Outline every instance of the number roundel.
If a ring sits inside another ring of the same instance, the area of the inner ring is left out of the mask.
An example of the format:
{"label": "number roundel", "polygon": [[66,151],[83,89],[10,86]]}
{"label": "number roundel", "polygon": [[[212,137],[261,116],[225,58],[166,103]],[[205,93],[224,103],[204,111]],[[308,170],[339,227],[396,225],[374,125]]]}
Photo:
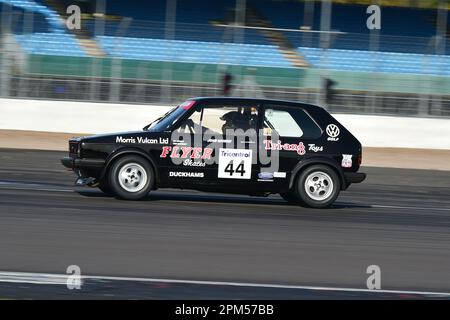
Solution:
{"label": "number roundel", "polygon": [[220,148],[219,153],[218,178],[237,179],[251,179],[252,163],[252,150],[244,149],[232,149]]}
{"label": "number roundel", "polygon": [[230,177],[233,177],[233,175],[238,174],[240,174],[240,177],[243,177],[246,171],[245,170],[244,165],[244,161],[241,161],[238,166],[234,170],[234,160],[231,160],[226,166],[224,171],[230,174]]}

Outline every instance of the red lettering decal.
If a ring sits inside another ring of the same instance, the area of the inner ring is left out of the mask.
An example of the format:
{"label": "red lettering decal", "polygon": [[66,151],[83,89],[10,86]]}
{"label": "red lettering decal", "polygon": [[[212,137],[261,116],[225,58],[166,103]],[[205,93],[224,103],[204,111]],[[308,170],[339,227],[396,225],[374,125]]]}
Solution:
{"label": "red lettering decal", "polygon": [[297,151],[299,155],[304,155],[306,152],[305,147],[303,143],[304,142],[300,142],[298,146],[298,147]]}
{"label": "red lettering decal", "polygon": [[181,148],[183,153],[182,156],[182,158],[188,158],[190,153],[191,152],[193,148],[191,147],[183,147]]}
{"label": "red lettering decal", "polygon": [[211,148],[205,148],[203,152],[202,160],[203,159],[211,159],[211,156],[213,152],[213,149]]}
{"label": "red lettering decal", "polygon": [[174,146],[170,157],[173,158],[179,158],[180,156],[178,152],[179,152],[179,147],[175,146]]}
{"label": "red lettering decal", "polygon": [[166,158],[171,149],[171,147],[169,146],[163,146],[162,151],[160,157],[162,158]]}
{"label": "red lettering decal", "polygon": [[199,159],[201,155],[202,148],[198,147],[194,147],[196,148],[193,148],[193,151],[191,157],[193,159]]}

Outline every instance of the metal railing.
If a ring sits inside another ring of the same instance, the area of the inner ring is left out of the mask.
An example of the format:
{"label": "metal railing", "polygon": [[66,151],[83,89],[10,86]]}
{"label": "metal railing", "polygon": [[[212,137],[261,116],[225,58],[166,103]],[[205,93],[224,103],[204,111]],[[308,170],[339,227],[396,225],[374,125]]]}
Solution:
{"label": "metal railing", "polygon": [[[0,53],[0,81],[1,95],[5,97],[134,103],[176,103],[192,96],[222,96],[222,78],[225,72],[233,74],[233,88],[231,95],[302,101],[324,105],[333,112],[422,116],[450,117],[450,77],[426,72],[422,74],[402,74],[355,72],[313,68],[300,69],[294,68],[269,68],[241,65],[194,63],[178,64],[174,61],[134,61],[111,56],[96,59],[67,57],[35,56],[26,53],[26,65],[16,57],[20,50],[11,38],[3,37]],[[373,48],[391,48],[396,52],[411,52],[424,54],[424,62],[434,58],[432,54],[437,45],[435,38],[386,36],[372,37],[367,34],[340,34],[332,37],[329,48],[369,50]],[[178,23],[175,32],[175,39],[222,42],[234,42],[233,28],[223,28],[210,25],[186,24]],[[120,22],[107,22],[104,34],[154,38],[164,37],[164,23],[133,21],[120,31]],[[319,46],[320,35],[286,31],[286,36],[296,45],[303,46],[307,41],[310,46]],[[244,42],[274,45],[256,30],[240,30]],[[324,78],[330,78],[337,82],[336,93],[330,101],[325,102],[322,84]],[[95,28],[91,23],[86,23],[84,27]]]}

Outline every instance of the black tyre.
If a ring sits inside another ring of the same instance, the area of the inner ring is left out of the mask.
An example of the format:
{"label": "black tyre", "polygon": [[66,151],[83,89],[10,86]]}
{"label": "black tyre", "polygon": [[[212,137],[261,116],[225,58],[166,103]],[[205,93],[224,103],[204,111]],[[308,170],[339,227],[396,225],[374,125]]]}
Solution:
{"label": "black tyre", "polygon": [[129,155],[131,156],[125,156],[115,161],[110,168],[108,175],[108,180],[110,183],[111,190],[120,198],[128,200],[138,200],[146,197],[152,188],[154,183],[154,174],[151,165],[142,157]]}
{"label": "black tyre", "polygon": [[295,193],[296,192],[289,191],[287,192],[280,193],[280,195],[283,199],[292,204],[296,204],[300,203],[300,201],[298,197]]}
{"label": "black tyre", "polygon": [[112,191],[110,186],[106,179],[104,179],[100,181],[98,186],[97,186],[101,191],[107,195],[113,195],[113,191]]}
{"label": "black tyre", "polygon": [[302,204],[314,208],[325,208],[331,206],[339,195],[341,187],[341,182],[336,172],[330,167],[323,165],[316,165],[309,167],[302,171],[297,181],[296,190],[299,198]]}

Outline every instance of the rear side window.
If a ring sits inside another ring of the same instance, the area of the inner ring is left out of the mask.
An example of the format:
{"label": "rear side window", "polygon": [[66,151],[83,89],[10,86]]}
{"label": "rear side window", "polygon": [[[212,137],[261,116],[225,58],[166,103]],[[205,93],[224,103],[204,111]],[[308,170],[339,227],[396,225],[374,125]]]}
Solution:
{"label": "rear side window", "polygon": [[314,139],[320,137],[322,133],[320,128],[310,116],[309,114],[299,107],[290,107],[269,105],[265,107],[264,124],[263,130],[265,135],[271,135],[273,131],[277,132],[280,137],[292,137],[308,139]]}

